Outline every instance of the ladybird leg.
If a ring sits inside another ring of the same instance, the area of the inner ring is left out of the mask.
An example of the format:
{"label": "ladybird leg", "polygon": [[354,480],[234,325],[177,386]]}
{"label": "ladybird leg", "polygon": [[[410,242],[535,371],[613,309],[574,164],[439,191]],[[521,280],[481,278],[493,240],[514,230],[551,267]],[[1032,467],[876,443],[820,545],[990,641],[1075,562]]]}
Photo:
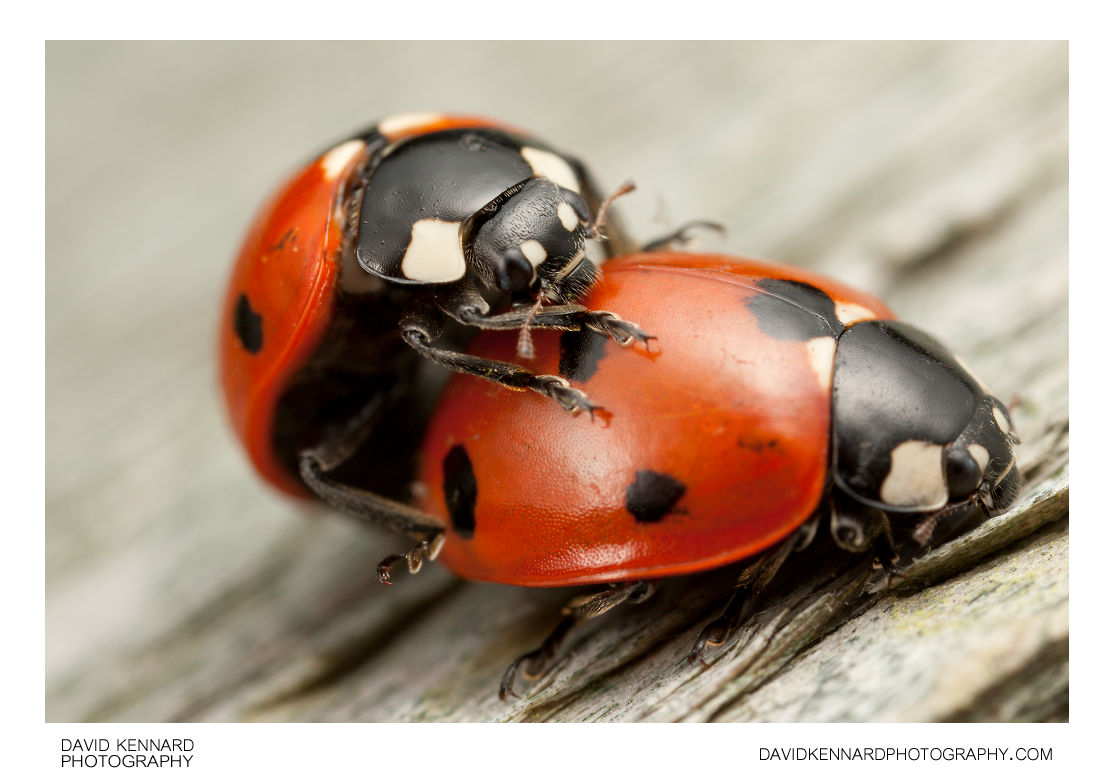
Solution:
{"label": "ladybird leg", "polygon": [[615,313],[608,311],[594,311],[586,310],[578,315],[577,320],[582,326],[594,331],[608,336],[624,347],[636,341],[641,342],[644,347],[649,347],[649,341],[654,337],[641,329],[638,324],[624,320]]}
{"label": "ladybird leg", "polygon": [[522,697],[514,689],[514,685],[519,675],[532,681],[540,677],[554,659],[556,652],[575,624],[577,619],[571,616],[564,616],[539,648],[521,655],[515,659],[505,672],[500,682],[499,699],[505,701],[509,695],[515,699]]}
{"label": "ladybird leg", "polygon": [[479,315],[467,311],[454,316],[463,323],[485,329],[504,330],[516,329],[528,324],[533,327],[575,331],[587,328],[610,337],[624,347],[638,340],[646,346],[653,337],[640,328],[637,324],[627,321],[610,311],[590,311],[579,305],[557,305],[538,308],[532,315],[529,307],[518,308],[496,315]]}
{"label": "ladybird leg", "polygon": [[889,519],[885,512],[851,500],[837,493],[832,505],[830,524],[831,534],[838,547],[851,552],[865,552],[871,548],[876,540],[884,536],[893,545]]}
{"label": "ladybird leg", "polygon": [[801,540],[812,536],[816,528],[807,523],[799,529],[797,534],[789,537],[761,556],[741,572],[736,581],[736,588],[720,616],[702,630],[687,658],[690,664],[705,663],[706,648],[722,646],[732,634],[752,612],[763,590],[768,586],[791,552],[797,548]]}
{"label": "ladybird leg", "polygon": [[822,514],[817,513],[807,522],[799,528],[794,538],[794,544],[793,548],[795,552],[803,551],[811,545],[820,526]]}
{"label": "ladybird leg", "polygon": [[435,560],[444,541],[444,526],[438,519],[406,505],[361,489],[349,486],[328,478],[321,459],[312,449],[301,453],[299,464],[301,477],[308,487],[327,503],[348,513],[363,521],[379,525],[402,534],[421,537],[418,543],[404,553],[388,557],[378,567],[379,581],[390,585],[390,570],[398,561],[406,560],[411,573],[417,573],[424,559]]}
{"label": "ladybird leg", "polygon": [[583,305],[572,304],[550,305],[540,307],[520,306],[498,314],[490,314],[488,305],[472,287],[460,286],[440,303],[443,311],[462,324],[483,329],[502,330],[518,329],[527,326],[572,331],[577,331],[586,328],[609,336],[621,345],[628,345],[637,340],[647,345],[652,336],[644,331],[635,323],[626,321],[611,311],[589,311]]}
{"label": "ladybird leg", "polygon": [[833,501],[831,520],[832,537],[840,548],[853,552],[864,552],[873,549],[876,567],[884,570],[887,577],[887,588],[891,588],[894,580],[905,576],[896,566],[897,557],[888,515],[883,511],[840,497]]}
{"label": "ladybird leg", "polygon": [[474,375],[514,389],[531,390],[555,400],[568,411],[593,413],[601,408],[592,402],[584,393],[569,386],[568,381],[558,376],[548,375],[534,375],[524,368],[510,363],[478,357],[432,346],[433,332],[420,319],[407,317],[401,322],[401,334],[405,342],[423,356],[446,366],[455,371]]}
{"label": "ladybird leg", "polygon": [[876,537],[874,541],[875,564],[885,572],[887,580],[887,590],[892,588],[894,581],[905,577],[904,573],[896,565],[898,559],[891,536],[886,535]]}
{"label": "ladybird leg", "polygon": [[655,239],[647,243],[640,249],[644,252],[648,252],[660,250],[681,249],[689,246],[694,241],[693,230],[698,229],[712,231],[719,235],[722,240],[727,234],[726,227],[722,224],[717,222],[704,220],[693,220],[683,224],[675,231],[669,234]]}
{"label": "ladybird leg", "polygon": [[656,590],[657,582],[638,581],[613,586],[602,592],[575,597],[566,604],[562,611],[562,619],[538,648],[518,656],[505,672],[501,681],[499,695],[502,701],[508,696],[519,697],[512,687],[519,675],[528,680],[534,681],[541,677],[551,666],[562,643],[577,622],[599,616],[624,603],[638,604],[647,600]]}
{"label": "ladybird leg", "polygon": [[312,451],[321,472],[327,473],[347,461],[358,448],[364,443],[381,421],[383,414],[391,403],[398,400],[404,390],[400,384],[392,388],[380,390],[373,395],[356,414],[340,425],[330,429]]}
{"label": "ladybird leg", "polygon": [[380,581],[389,584],[389,568],[397,560],[406,559],[412,574],[420,569],[422,556],[435,560],[443,542],[443,527],[437,519],[423,514],[408,506],[328,478],[326,474],[343,464],[365,441],[380,421],[387,405],[402,393],[401,386],[378,391],[353,417],[327,434],[316,447],[302,453],[299,466],[302,480],[325,501],[365,521],[375,523],[401,533],[423,537],[419,543],[405,553],[385,559],[379,569]]}
{"label": "ladybird leg", "polygon": [[391,576],[391,570],[399,563],[405,561],[410,574],[417,574],[425,560],[434,561],[439,554],[445,541],[444,532],[435,532],[427,535],[412,548],[405,552],[388,556],[377,567],[377,575],[379,582],[385,585],[392,585]]}

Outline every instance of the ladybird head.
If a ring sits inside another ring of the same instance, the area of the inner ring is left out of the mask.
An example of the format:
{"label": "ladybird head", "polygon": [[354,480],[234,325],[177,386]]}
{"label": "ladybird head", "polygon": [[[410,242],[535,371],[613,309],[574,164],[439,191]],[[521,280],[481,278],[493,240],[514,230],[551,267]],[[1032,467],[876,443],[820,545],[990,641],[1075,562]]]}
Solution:
{"label": "ladybird head", "polygon": [[913,530],[913,538],[922,544],[951,538],[1006,509],[1018,496],[1022,480],[1015,453],[1015,446],[1019,441],[1006,407],[994,397],[986,395],[979,402],[965,429],[943,452],[943,472],[948,492],[948,503],[938,513],[922,518]]}
{"label": "ladybird head", "polygon": [[465,243],[470,266],[485,283],[509,295],[514,303],[521,304],[535,300],[540,292],[550,302],[573,302],[582,297],[596,280],[596,265],[586,258],[585,244],[589,237],[590,211],[581,196],[544,178],[533,178],[509,190],[478,213],[467,228]]}
{"label": "ladybird head", "polygon": [[945,457],[945,472],[952,502],[973,497],[990,512],[997,512],[1009,506],[1017,498],[1021,481],[1020,471],[1017,467],[1014,447],[1019,441],[1006,407],[995,398],[985,395],[978,405],[968,425],[948,450]]}
{"label": "ladybird head", "polygon": [[910,534],[919,544],[946,540],[1007,508],[1019,494],[1021,479],[1014,452],[1017,439],[1007,410],[953,353],[929,335],[903,322],[869,319],[849,326],[838,339],[833,386],[833,433],[836,485],[859,502],[885,511],[892,518],[894,533]]}

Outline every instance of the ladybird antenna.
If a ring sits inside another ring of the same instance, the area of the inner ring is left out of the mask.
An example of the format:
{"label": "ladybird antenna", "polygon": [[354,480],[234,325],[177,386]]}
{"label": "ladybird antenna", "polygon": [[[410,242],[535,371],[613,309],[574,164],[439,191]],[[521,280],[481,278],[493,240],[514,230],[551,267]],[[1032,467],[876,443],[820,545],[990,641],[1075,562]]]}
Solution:
{"label": "ladybird antenna", "polygon": [[595,239],[599,238],[601,229],[605,220],[606,214],[615,200],[622,196],[634,191],[636,187],[632,180],[627,180],[618,187],[612,194],[608,196],[600,206],[594,221],[588,229],[588,234],[590,238]]}
{"label": "ladybird antenna", "polygon": [[542,308],[546,293],[543,287],[539,292],[534,304],[528,313],[519,333],[516,348],[516,352],[518,357],[526,359],[532,359],[535,355],[534,346],[532,340],[530,328],[532,323]]}

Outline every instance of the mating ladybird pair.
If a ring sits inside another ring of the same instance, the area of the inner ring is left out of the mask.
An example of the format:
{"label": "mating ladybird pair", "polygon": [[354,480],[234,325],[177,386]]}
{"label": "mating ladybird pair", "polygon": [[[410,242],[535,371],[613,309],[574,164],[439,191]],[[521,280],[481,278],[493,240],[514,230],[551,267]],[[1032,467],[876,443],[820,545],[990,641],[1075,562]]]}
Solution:
{"label": "mating ladybird pair", "polygon": [[[383,583],[402,561],[413,572],[433,557],[464,578],[531,586],[595,585],[597,590],[570,603],[553,635],[510,667],[500,690],[512,694],[518,675],[540,676],[576,620],[648,598],[659,578],[706,570],[753,556],[726,611],[696,640],[692,659],[725,640],[790,553],[824,528],[844,550],[873,553],[890,570],[898,547],[943,541],[1003,510],[1016,498],[1021,484],[1009,411],[949,351],[868,295],[802,270],[742,259],[664,251],[639,253],[605,212],[609,204],[580,163],[521,131],[480,118],[424,115],[392,118],[326,152],[291,178],[259,215],[237,260],[226,299],[220,337],[223,388],[234,428],[261,476],[287,493],[321,498],[363,521],[407,534],[414,545],[378,566]],[[428,360],[457,372],[437,401]],[[416,475],[428,490],[420,509],[408,503],[407,487]],[[590,251],[606,257],[601,281]]]}

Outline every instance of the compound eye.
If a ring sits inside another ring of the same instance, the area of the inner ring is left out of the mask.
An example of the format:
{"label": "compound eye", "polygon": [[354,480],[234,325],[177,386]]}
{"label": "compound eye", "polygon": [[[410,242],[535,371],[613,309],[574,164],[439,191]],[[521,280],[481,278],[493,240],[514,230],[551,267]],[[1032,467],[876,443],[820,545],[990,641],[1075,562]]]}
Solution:
{"label": "compound eye", "polygon": [[[562,189],[561,193],[564,199],[564,204],[571,206],[580,223],[586,225],[592,221],[592,214],[583,198],[577,193]],[[559,214],[563,211],[559,205]]]}
{"label": "compound eye", "polygon": [[948,452],[945,467],[949,493],[952,500],[957,500],[969,497],[976,491],[983,478],[983,471],[967,449],[953,449]]}
{"label": "compound eye", "polygon": [[504,253],[495,265],[495,282],[499,289],[512,293],[517,293],[529,288],[534,278],[534,268],[520,249],[512,249]]}

